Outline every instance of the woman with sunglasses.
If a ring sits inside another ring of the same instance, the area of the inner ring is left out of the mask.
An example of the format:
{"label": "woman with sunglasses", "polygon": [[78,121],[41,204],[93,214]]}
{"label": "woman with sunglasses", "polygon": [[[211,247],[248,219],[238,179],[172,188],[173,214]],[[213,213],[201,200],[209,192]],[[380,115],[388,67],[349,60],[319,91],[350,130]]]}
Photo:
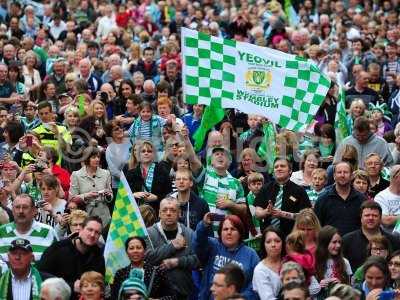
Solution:
{"label": "woman with sunglasses", "polygon": [[159,202],[168,194],[172,192],[172,184],[169,175],[169,169],[156,161],[156,156],[157,152],[151,141],[137,141],[134,146],[129,163],[124,168],[124,172],[134,196],[139,202],[139,204],[148,204],[154,208],[157,214],[159,209]]}

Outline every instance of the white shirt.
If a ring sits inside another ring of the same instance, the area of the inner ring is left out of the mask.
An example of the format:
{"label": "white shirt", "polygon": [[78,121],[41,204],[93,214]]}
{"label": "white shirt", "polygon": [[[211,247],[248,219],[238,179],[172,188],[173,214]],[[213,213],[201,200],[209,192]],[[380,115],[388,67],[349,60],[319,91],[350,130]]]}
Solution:
{"label": "white shirt", "polygon": [[29,272],[28,276],[24,279],[17,279],[13,273],[11,271],[12,283],[12,287],[13,299],[24,300],[29,300],[30,298],[31,293],[32,279],[31,272]]}
{"label": "white shirt", "polygon": [[389,187],[384,190],[380,192],[376,195],[374,200],[378,203],[379,203],[382,209],[382,215],[400,215],[400,196],[392,193],[389,189]]}
{"label": "white shirt", "polygon": [[278,274],[267,266],[262,261],[257,264],[254,270],[253,278],[252,281],[253,289],[259,296],[261,300],[273,300],[278,298],[280,290],[282,286],[281,280],[279,274]]}
{"label": "white shirt", "polygon": [[100,39],[105,36],[109,34],[113,28],[117,27],[116,21],[115,20],[115,16],[112,16],[111,18],[107,16],[104,16],[99,19],[98,28],[96,34],[98,39]]}

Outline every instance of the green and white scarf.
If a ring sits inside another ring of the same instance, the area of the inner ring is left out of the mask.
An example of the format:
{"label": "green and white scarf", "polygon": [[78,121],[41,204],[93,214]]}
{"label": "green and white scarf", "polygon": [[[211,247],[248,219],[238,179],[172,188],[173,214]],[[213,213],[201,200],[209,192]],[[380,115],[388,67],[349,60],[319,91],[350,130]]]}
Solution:
{"label": "green and white scarf", "polygon": [[152,163],[149,167],[147,171],[146,179],[145,177],[144,179],[144,183],[143,190],[148,192],[152,192],[151,191],[154,175],[155,163]]}
{"label": "green and white scarf", "polygon": [[[40,300],[40,288],[42,283],[42,279],[40,274],[39,272],[35,267],[31,266],[32,288],[32,300]],[[2,274],[0,278],[0,300],[5,300],[9,299],[8,294],[8,288],[12,274],[11,275],[11,270],[9,270]]]}

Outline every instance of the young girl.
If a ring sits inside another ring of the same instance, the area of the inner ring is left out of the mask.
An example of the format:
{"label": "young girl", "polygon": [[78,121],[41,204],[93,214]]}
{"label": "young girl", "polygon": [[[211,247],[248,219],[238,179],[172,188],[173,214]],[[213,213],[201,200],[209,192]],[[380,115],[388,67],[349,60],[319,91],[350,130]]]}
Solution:
{"label": "young girl", "polygon": [[60,188],[60,185],[57,179],[54,175],[47,174],[43,176],[43,178],[40,184],[40,189],[42,196],[43,200],[38,202],[37,201],[38,209],[38,213],[34,219],[39,222],[55,227],[64,212],[65,208],[67,202],[63,199],[59,199],[58,196]]}
{"label": "young girl", "polygon": [[270,226],[264,230],[261,241],[262,249],[261,249],[263,260],[258,263],[254,270],[253,277],[253,282],[252,282],[254,291],[258,294],[261,300],[277,299],[282,285],[279,274],[282,266],[282,259],[285,251],[284,240],[282,233],[274,227]]}
{"label": "young girl", "polygon": [[350,276],[353,274],[348,260],[343,257],[342,250],[342,239],[335,227],[328,225],[322,228],[318,237],[318,243],[316,253],[316,275],[321,287],[321,291],[318,297],[322,296],[322,300],[328,294],[328,290],[331,286],[331,284],[341,283],[348,284],[350,283]]}
{"label": "young girl", "polygon": [[301,265],[305,272],[306,277],[306,281],[309,285],[311,278],[315,272],[315,261],[314,257],[309,250],[306,249],[305,238],[305,234],[301,231],[294,231],[287,236],[286,241],[286,251],[287,255],[285,256],[284,261],[293,261]]}
{"label": "young girl", "polygon": [[353,125],[355,119],[360,116],[363,116],[365,112],[366,108],[365,104],[362,99],[356,98],[351,102],[351,103],[349,111],[349,115],[347,117],[347,126],[350,131],[350,135],[352,133]]}
{"label": "young girl", "polygon": [[[163,150],[162,135],[162,130],[164,126],[168,121],[164,119],[157,115],[153,114],[152,108],[150,102],[144,101],[140,104],[139,113],[139,117],[135,119],[135,120],[129,129],[128,134],[133,145],[138,140],[144,140],[151,141],[157,151],[161,154]],[[157,157],[162,157],[161,155]]]}
{"label": "young girl", "polygon": [[321,228],[319,221],[313,210],[308,208],[302,210],[297,214],[294,227],[293,226],[293,231],[300,231],[304,233],[304,240],[306,249],[310,251],[315,257],[315,254],[317,246],[317,239],[319,232]]}
{"label": "young girl", "polygon": [[376,134],[381,137],[387,132],[393,129],[390,123],[391,121],[392,114],[388,109],[387,105],[384,103],[380,104],[378,103],[375,105],[372,103],[369,104],[369,109],[371,113],[371,118],[376,127]]}

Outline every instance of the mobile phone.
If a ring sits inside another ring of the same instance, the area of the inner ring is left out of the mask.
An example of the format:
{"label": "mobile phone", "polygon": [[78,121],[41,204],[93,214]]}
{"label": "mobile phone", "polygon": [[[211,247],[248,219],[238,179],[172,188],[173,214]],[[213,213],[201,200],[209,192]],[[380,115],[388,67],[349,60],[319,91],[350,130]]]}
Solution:
{"label": "mobile phone", "polygon": [[210,217],[211,221],[220,222],[224,220],[225,219],[225,215],[221,214],[214,213],[210,213]]}
{"label": "mobile phone", "polygon": [[33,141],[33,137],[31,136],[26,136],[26,143],[27,147],[32,147]]}
{"label": "mobile phone", "polygon": [[66,214],[70,214],[71,211],[70,208],[65,208],[64,213]]}
{"label": "mobile phone", "polygon": [[39,208],[41,208],[45,205],[46,201],[45,200],[41,200],[36,202],[36,206]]}

